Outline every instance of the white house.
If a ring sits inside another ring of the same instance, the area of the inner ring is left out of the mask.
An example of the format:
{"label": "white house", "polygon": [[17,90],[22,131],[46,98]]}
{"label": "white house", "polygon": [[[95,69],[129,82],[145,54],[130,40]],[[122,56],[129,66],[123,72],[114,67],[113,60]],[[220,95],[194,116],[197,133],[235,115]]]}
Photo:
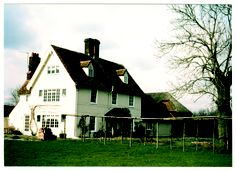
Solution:
{"label": "white house", "polygon": [[91,133],[106,129],[119,129],[119,122],[110,122],[110,120],[101,117],[113,115],[118,116],[124,116],[141,117],[141,98],[143,92],[133,79],[127,70],[123,65],[99,58],[99,40],[89,38],[85,40],[85,53],[80,53],[52,45],[48,55],[41,61],[39,54],[33,53],[29,60],[29,70],[27,74],[27,79],[19,91],[20,95],[20,100],[9,116],[9,125],[20,131],[25,135],[35,135],[41,127],[50,127],[54,135],[59,136],[60,133],[66,133],[68,138],[76,138],[80,136],[81,132],[79,126],[81,115],[86,115],[86,124],[89,125],[89,132]]}

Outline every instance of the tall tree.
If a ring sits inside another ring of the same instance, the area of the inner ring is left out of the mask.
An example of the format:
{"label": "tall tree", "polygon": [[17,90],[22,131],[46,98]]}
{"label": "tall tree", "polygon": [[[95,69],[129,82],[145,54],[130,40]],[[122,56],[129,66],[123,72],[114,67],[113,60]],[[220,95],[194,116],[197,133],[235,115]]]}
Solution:
{"label": "tall tree", "polygon": [[[231,102],[232,69],[232,29],[231,25],[232,19],[232,6],[224,4],[218,5],[212,4],[210,5],[174,5],[170,7],[176,15],[176,19],[174,25],[176,35],[170,41],[162,42],[157,42],[158,49],[161,54],[158,55],[167,57],[167,55],[171,56],[170,60],[173,67],[179,68],[183,69],[189,73],[189,75],[185,75],[180,85],[175,90],[196,94],[205,95],[207,94],[211,96],[217,107],[219,117],[232,117]],[[229,135],[227,130],[231,130],[227,126],[226,121],[223,119],[218,121],[218,127],[219,139],[224,140]]]}

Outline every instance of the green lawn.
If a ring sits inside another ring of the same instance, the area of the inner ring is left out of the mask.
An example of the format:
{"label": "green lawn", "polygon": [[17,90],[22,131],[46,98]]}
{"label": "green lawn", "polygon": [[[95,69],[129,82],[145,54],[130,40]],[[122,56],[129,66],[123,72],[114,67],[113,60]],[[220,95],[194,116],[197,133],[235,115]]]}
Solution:
{"label": "green lawn", "polygon": [[179,148],[171,150],[167,148],[161,147],[156,150],[155,145],[151,144],[146,145],[135,142],[130,149],[128,142],[121,143],[120,141],[107,141],[105,146],[101,141],[89,141],[83,142],[79,140],[68,140],[46,141],[30,141],[8,140],[4,140],[4,162],[5,166],[196,166],[223,166],[232,167],[232,154],[227,154],[213,153],[212,150],[202,150],[196,151],[191,149],[184,152]]}

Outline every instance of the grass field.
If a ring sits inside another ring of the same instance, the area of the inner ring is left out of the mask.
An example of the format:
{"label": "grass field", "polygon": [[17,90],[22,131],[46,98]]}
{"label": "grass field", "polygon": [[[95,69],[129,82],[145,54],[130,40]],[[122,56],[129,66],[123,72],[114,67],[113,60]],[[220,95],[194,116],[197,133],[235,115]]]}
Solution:
{"label": "grass field", "polygon": [[68,140],[46,141],[30,141],[8,140],[4,140],[4,162],[5,166],[171,166],[196,166],[194,167],[203,166],[207,167],[218,166],[232,167],[232,154],[227,154],[213,153],[212,150],[200,150],[202,151],[187,150],[184,152],[179,148],[171,150],[167,148],[161,148],[156,149],[155,145],[151,144],[146,145],[139,143],[133,143],[132,147],[129,147],[128,142],[121,143],[120,141],[108,141],[105,146],[103,142],[95,141],[88,141],[84,142],[77,140]]}

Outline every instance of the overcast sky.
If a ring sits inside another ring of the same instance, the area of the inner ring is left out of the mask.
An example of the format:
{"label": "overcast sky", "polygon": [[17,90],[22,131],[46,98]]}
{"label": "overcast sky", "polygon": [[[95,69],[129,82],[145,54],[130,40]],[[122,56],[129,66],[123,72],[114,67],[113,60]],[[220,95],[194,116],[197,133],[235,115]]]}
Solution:
{"label": "overcast sky", "polygon": [[[32,52],[38,52],[41,58],[46,57],[51,44],[80,52],[84,52],[84,39],[89,37],[100,40],[100,57],[124,65],[140,87],[146,92],[161,92],[171,90],[170,82],[174,82],[177,73],[170,71],[166,61],[158,59],[154,54],[159,50],[155,48],[155,41],[168,40],[174,35],[172,23],[175,15],[169,9],[166,5],[121,5],[96,4],[92,5],[72,4],[4,4],[4,85],[4,101],[6,101],[10,94],[10,90],[15,88],[23,84],[26,78],[27,66],[27,56]],[[201,109],[205,109],[209,107],[210,102],[206,97],[194,103],[195,98],[186,96],[179,100],[188,108],[193,111]]]}

